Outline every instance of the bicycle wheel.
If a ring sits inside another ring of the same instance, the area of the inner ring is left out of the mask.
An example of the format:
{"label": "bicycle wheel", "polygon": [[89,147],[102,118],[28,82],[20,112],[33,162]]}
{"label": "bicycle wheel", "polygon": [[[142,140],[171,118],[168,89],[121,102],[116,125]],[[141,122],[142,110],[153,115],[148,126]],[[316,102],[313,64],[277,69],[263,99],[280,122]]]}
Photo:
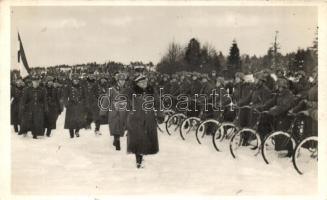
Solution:
{"label": "bicycle wheel", "polygon": [[301,175],[308,172],[313,171],[317,172],[318,166],[318,137],[316,136],[312,136],[306,138],[299,143],[295,149],[293,156],[292,162],[295,169]]}
{"label": "bicycle wheel", "polygon": [[281,131],[277,131],[270,134],[265,138],[262,145],[262,149],[261,153],[263,158],[267,165],[268,164],[269,164],[280,161],[282,163],[284,159],[287,163],[291,158],[296,145],[296,141],[295,140],[289,133]]}
{"label": "bicycle wheel", "polygon": [[186,118],[181,124],[180,129],[180,135],[183,140],[184,140],[194,133],[195,134],[197,128],[200,123],[200,118],[196,117],[188,117],[190,118]]}
{"label": "bicycle wheel", "polygon": [[168,134],[169,135],[170,135],[177,132],[182,121],[187,118],[184,114],[180,113],[175,113],[177,114],[174,114],[170,117],[169,118],[166,123],[166,130]]}
{"label": "bicycle wheel", "polygon": [[222,146],[223,146],[222,142],[227,139],[228,140],[235,134],[236,130],[236,128],[234,124],[232,123],[222,123],[221,125],[213,135],[212,140],[214,147],[218,152],[221,151]]}
{"label": "bicycle wheel", "polygon": [[230,152],[233,158],[240,158],[252,156],[256,156],[260,153],[261,145],[261,140],[259,135],[255,130],[247,128],[243,128],[243,129],[239,131],[231,137],[229,148],[230,146]]}
{"label": "bicycle wheel", "polygon": [[206,136],[213,135],[218,129],[220,125],[219,121],[212,119],[211,119],[203,121],[197,128],[196,131],[196,138],[198,143],[201,144],[203,143],[206,138]]}

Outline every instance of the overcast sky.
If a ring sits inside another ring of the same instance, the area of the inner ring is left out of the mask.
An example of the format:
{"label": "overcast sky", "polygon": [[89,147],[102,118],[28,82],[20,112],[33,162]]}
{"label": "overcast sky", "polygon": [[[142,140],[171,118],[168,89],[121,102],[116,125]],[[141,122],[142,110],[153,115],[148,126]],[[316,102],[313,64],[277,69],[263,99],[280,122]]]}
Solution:
{"label": "overcast sky", "polygon": [[209,43],[224,54],[227,55],[233,39],[237,41],[241,54],[262,55],[266,53],[274,38],[275,31],[279,29],[279,40],[282,53],[295,51],[299,48],[305,48],[311,45],[314,38],[315,29],[317,25],[317,9],[313,7],[217,7],[140,7],[90,7],[78,7],[12,7],[12,59],[16,61],[17,39],[17,30],[19,30],[30,66],[46,66],[60,64],[75,64],[95,61],[100,63],[110,60],[121,62],[127,64],[131,61],[140,61],[157,63],[166,51],[169,43],[174,41],[182,45],[187,45],[188,41],[193,37],[197,38],[202,44]]}

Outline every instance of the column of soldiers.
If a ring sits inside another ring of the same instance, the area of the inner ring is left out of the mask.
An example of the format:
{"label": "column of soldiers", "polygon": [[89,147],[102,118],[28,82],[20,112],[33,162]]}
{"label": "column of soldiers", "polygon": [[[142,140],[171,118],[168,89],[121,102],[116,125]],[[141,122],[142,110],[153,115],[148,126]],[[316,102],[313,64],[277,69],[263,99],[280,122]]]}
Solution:
{"label": "column of soldiers", "polygon": [[[71,138],[80,136],[79,131],[84,128],[89,130],[92,122],[96,125],[94,131],[96,135],[101,135],[100,124],[109,124],[117,118],[109,113],[104,114],[99,111],[98,100],[100,96],[107,93],[108,88],[113,88],[118,94],[121,88],[130,87],[132,82],[140,73],[136,70],[129,74],[125,73],[100,74],[96,75],[92,73],[87,75],[86,79],[78,74],[73,74],[70,78],[53,75],[42,77],[35,74],[26,79],[17,78],[11,85],[11,122],[16,133],[26,135],[30,130],[35,140],[39,136],[51,136],[51,130],[56,129],[56,122],[65,107],[66,111],[64,128],[68,130]],[[305,111],[310,119],[317,121],[317,70],[310,78],[301,70],[291,77],[280,68],[274,72],[275,77],[271,76],[272,72],[267,70],[255,73],[251,76],[237,72],[233,78],[227,78],[214,71],[208,74],[193,72],[183,72],[170,75],[153,72],[146,72],[148,79],[148,84],[152,86],[157,94],[162,87],[164,92],[176,97],[180,94],[185,94],[191,96],[195,94],[210,94],[215,88],[221,95],[230,94],[233,103],[239,106],[248,105],[261,111],[266,110],[268,115],[263,119],[261,129],[262,133],[269,133],[266,123],[270,122],[272,117],[282,120],[287,112],[294,112]],[[120,149],[119,137],[121,137],[124,128],[118,123],[117,127],[111,127],[110,131],[114,138],[114,145],[116,149]],[[216,118],[218,114],[210,109],[204,112],[200,105],[200,112],[190,111],[187,115],[194,116],[200,116],[204,118]],[[249,122],[245,111],[239,122],[241,126],[246,126]],[[219,103],[227,107],[231,103],[228,98]],[[225,113],[225,120],[231,120],[236,116],[229,116]]]}

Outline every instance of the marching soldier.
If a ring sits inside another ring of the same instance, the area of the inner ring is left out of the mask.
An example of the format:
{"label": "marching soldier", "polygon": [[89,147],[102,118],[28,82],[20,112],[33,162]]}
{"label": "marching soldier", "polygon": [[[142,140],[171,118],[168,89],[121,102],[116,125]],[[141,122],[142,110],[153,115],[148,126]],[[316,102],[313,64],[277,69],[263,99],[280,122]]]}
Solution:
{"label": "marching soldier", "polygon": [[73,75],[72,80],[72,84],[67,87],[65,97],[66,112],[64,128],[69,129],[70,137],[74,139],[74,135],[79,138],[79,131],[80,129],[85,127],[86,123],[86,114],[85,110],[86,104],[86,96],[85,91],[83,88],[77,75]]}
{"label": "marching soldier", "polygon": [[40,86],[40,77],[34,74],[31,79],[32,79],[32,87],[28,87],[24,92],[22,98],[20,109],[22,114],[21,125],[21,129],[20,134],[25,134],[29,131],[32,131],[33,139],[37,139],[37,136],[41,136],[44,135],[44,117],[48,110],[48,106],[46,100],[46,90]]}
{"label": "marching soldier", "polygon": [[48,108],[48,112],[46,112],[45,116],[45,120],[46,136],[49,137],[50,137],[51,133],[51,130],[56,129],[56,124],[58,117],[61,112],[60,97],[59,88],[55,87],[54,84],[54,78],[51,76],[47,76],[45,85],[46,84],[45,88],[47,92],[46,100],[47,102]]}
{"label": "marching soldier", "polygon": [[[146,100],[145,95],[149,95],[153,96],[155,103],[155,108],[158,108],[159,106],[157,97],[152,87],[148,85],[147,79],[144,75],[140,75],[134,79],[133,86],[126,91],[128,101],[128,105],[129,111],[127,119],[127,128],[128,132],[127,139],[127,152],[135,154],[136,160],[136,165],[138,169],[143,167],[142,163],[144,155],[154,154],[158,153],[159,149],[158,137],[157,130],[157,125],[156,116],[154,110],[150,109],[144,109],[143,105]],[[162,122],[162,117],[159,111],[157,115],[159,119],[159,123]],[[135,94],[135,98],[131,97]]]}
{"label": "marching soldier", "polygon": [[108,83],[107,79],[105,77],[101,77],[99,81],[98,80],[98,84],[94,85],[95,86],[93,90],[94,99],[95,101],[90,102],[92,113],[92,117],[95,121],[95,135],[101,135],[100,129],[100,125],[103,124],[107,124],[108,122],[108,120],[102,119],[102,117],[100,115],[99,100],[99,98],[107,93]]}
{"label": "marching soldier", "polygon": [[22,95],[23,95],[24,88],[25,84],[22,79],[18,78],[12,86],[11,89],[11,125],[15,126],[14,127],[14,131],[17,133],[19,132],[20,120],[21,116],[19,112],[19,107]]}
{"label": "marching soldier", "polygon": [[[87,116],[86,129],[90,129],[91,127],[91,123],[96,121],[95,120],[96,114],[94,114],[94,113],[98,113],[97,106],[98,106],[97,92],[98,91],[93,89],[95,89],[97,85],[95,76],[93,75],[95,74],[89,74],[85,82],[86,98],[86,104]],[[94,112],[94,109],[96,109],[96,111]]]}
{"label": "marching soldier", "polygon": [[123,94],[124,91],[128,88],[126,84],[127,75],[124,73],[119,72],[115,74],[116,84],[109,88],[108,95],[106,99],[105,97],[101,103],[102,107],[105,109],[100,111],[101,115],[106,115],[108,112],[108,116],[110,135],[114,137],[113,144],[115,147],[117,151],[121,150],[120,139],[120,137],[124,136],[124,133],[126,129],[126,122],[127,112],[125,108],[126,108],[126,103],[128,102],[121,102],[121,99],[118,98],[118,96]]}
{"label": "marching soldier", "polygon": [[64,107],[64,98],[65,92],[64,94],[66,86],[62,83],[60,82],[59,77],[55,79],[54,80],[53,87],[54,85],[54,87],[57,91],[59,98],[60,106],[59,104],[60,110],[59,108],[59,113],[58,117],[63,111]]}

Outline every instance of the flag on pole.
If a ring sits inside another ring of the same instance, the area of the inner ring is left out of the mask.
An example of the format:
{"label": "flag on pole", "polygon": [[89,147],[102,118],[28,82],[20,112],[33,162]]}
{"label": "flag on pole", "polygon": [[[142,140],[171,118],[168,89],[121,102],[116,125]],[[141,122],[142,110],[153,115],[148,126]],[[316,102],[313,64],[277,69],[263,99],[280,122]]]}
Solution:
{"label": "flag on pole", "polygon": [[17,57],[18,67],[20,71],[22,78],[24,78],[29,75],[30,70],[28,64],[25,53],[22,42],[20,36],[19,31],[18,33],[18,46]]}

